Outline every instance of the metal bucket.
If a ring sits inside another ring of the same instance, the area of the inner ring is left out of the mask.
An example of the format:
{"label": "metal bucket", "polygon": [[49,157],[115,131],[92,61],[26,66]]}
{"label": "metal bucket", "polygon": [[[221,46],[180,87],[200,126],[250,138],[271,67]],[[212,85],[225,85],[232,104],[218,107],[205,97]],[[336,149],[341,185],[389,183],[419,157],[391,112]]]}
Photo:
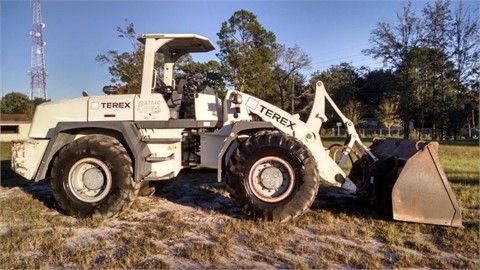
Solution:
{"label": "metal bucket", "polygon": [[368,183],[360,185],[359,192],[369,196],[370,201],[375,201],[381,209],[392,214],[393,219],[403,221],[461,227],[462,225],[460,209],[446,176],[440,164],[438,156],[438,142],[432,142],[428,143],[393,140],[377,140],[370,146],[371,150],[380,160],[367,165],[363,164],[363,183]]}

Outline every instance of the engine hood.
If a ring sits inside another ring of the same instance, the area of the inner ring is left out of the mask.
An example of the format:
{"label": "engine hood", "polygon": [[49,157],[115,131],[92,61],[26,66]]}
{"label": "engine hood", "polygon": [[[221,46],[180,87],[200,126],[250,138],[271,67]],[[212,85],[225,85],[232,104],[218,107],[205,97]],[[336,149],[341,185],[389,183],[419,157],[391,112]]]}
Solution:
{"label": "engine hood", "polygon": [[58,122],[65,122],[63,121],[76,122],[87,121],[88,101],[90,97],[80,97],[78,98],[67,99],[43,103],[37,106],[29,133],[29,138],[51,138],[54,130]]}

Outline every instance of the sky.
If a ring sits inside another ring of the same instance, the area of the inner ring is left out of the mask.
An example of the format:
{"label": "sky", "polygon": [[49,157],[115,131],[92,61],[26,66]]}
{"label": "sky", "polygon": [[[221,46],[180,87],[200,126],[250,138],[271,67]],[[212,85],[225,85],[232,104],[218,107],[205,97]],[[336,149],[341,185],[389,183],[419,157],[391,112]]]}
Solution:
{"label": "sky", "polygon": [[[357,67],[363,66],[381,67],[381,62],[364,55],[360,52],[368,47],[372,31],[379,22],[396,23],[395,17],[405,2],[396,0],[370,1],[313,1],[231,1],[227,0],[167,1],[158,0],[144,1],[90,1],[86,0],[64,1],[42,0],[41,5],[42,19],[46,26],[43,30],[43,38],[46,43],[45,52],[45,65],[48,73],[47,82],[47,94],[49,99],[56,100],[81,96],[82,90],[92,95],[103,95],[102,87],[111,84],[107,66],[95,61],[96,56],[109,50],[132,51],[132,46],[127,39],[117,37],[117,26],[125,26],[132,21],[138,35],[145,33],[195,33],[209,38],[217,49],[210,53],[192,54],[194,61],[218,60],[215,55],[218,51],[217,41],[217,35],[223,22],[228,20],[236,11],[244,9],[254,13],[262,26],[275,34],[278,43],[290,48],[296,44],[312,58],[312,69],[302,71],[306,74],[325,70],[331,66],[345,62]],[[32,40],[29,34],[33,24],[33,12],[31,2],[19,0],[14,1],[0,0],[0,57],[1,65],[0,76],[2,96],[13,91],[30,95],[30,79],[28,74],[31,64],[31,54]],[[413,0],[415,9],[420,12],[425,2]]]}

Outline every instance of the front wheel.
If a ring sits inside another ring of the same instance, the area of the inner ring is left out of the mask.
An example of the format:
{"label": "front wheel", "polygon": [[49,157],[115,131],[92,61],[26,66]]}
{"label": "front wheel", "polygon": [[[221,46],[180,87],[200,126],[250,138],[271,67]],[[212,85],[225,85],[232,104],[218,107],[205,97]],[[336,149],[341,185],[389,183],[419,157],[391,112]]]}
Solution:
{"label": "front wheel", "polygon": [[104,135],[87,135],[66,145],[59,153],[52,166],[52,188],[54,196],[63,208],[71,215],[82,218],[97,215],[104,217],[113,217],[132,204],[138,193],[140,184],[133,181],[133,172],[131,159],[123,145],[115,138]]}
{"label": "front wheel", "polygon": [[303,143],[291,136],[274,131],[260,131],[243,142],[234,152],[227,166],[226,180],[228,189],[237,206],[247,214],[258,219],[281,221],[287,221],[304,213],[312,204],[317,194],[319,183],[318,169],[313,155]]}

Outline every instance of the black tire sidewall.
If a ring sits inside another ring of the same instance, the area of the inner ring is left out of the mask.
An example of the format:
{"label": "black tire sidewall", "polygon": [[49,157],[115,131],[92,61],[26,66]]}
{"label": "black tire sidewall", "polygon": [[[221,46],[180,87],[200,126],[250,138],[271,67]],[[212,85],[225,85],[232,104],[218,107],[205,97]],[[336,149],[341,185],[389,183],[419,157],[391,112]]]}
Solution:
{"label": "black tire sidewall", "polygon": [[[289,202],[294,198],[294,194],[297,192],[303,181],[302,170],[303,166],[296,156],[295,156],[290,153],[285,153],[285,149],[281,147],[273,146],[268,147],[264,146],[265,147],[260,147],[254,152],[252,154],[245,165],[243,182],[242,184],[248,197],[252,204],[261,205],[265,208],[275,208],[279,206],[287,204]],[[250,186],[249,176],[253,165],[260,159],[269,156],[276,157],[280,158],[288,163],[292,167],[293,171],[293,177],[292,181],[294,181],[293,188],[292,192],[288,196],[288,197],[281,201],[276,203],[269,203],[262,200],[257,197],[252,190],[254,188]]]}
{"label": "black tire sidewall", "polygon": [[[235,150],[227,167],[227,186],[231,196],[234,200],[237,206],[242,209],[245,213],[255,218],[269,220],[286,221],[296,217],[305,212],[312,204],[317,194],[319,182],[318,170],[313,156],[303,143],[291,136],[273,131],[261,132],[252,136],[244,142]],[[259,159],[267,156],[272,156],[280,158],[289,163],[293,170],[295,183],[291,194],[281,201],[272,203],[266,202],[258,198],[254,195],[249,183],[249,174],[252,167]]]}
{"label": "black tire sidewall", "polygon": [[[105,217],[112,217],[116,215],[123,209],[124,205],[129,203],[131,199],[131,192],[135,192],[132,176],[131,161],[123,147],[119,147],[119,142],[115,139],[111,137],[99,135],[90,135],[81,138],[69,144],[63,148],[54,163],[52,170],[52,187],[55,197],[66,211],[70,214],[77,217],[90,217],[96,214]],[[96,159],[104,163],[108,168],[112,177],[112,184],[107,196],[100,201],[91,203],[83,201],[74,196],[69,185],[69,174],[72,167],[76,162],[87,157]]]}

